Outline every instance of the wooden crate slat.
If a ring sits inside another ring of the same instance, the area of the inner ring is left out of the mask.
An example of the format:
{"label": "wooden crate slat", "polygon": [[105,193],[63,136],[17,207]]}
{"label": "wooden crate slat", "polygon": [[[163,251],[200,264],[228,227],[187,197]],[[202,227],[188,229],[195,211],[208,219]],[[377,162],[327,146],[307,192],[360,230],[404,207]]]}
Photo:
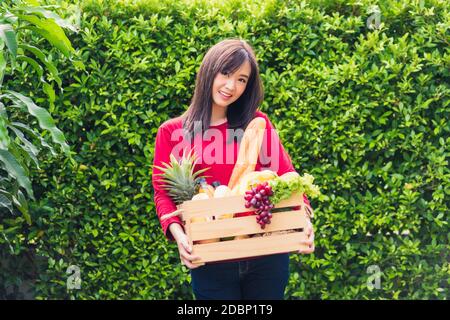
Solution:
{"label": "wooden crate slat", "polygon": [[306,214],[301,210],[295,210],[291,211],[274,213],[270,224],[266,225],[266,229],[261,229],[260,225],[256,223],[256,216],[249,216],[230,219],[218,220],[207,222],[190,223],[192,239],[194,241],[218,238],[222,238],[242,235],[253,234],[277,231],[292,229],[305,228],[307,223]]}
{"label": "wooden crate slat", "polygon": [[301,206],[304,204],[303,195],[304,194],[298,193],[293,193],[290,198],[280,201],[276,206],[275,204],[275,208],[281,208],[288,207]]}
{"label": "wooden crate slat", "polygon": [[202,200],[190,201],[185,201],[181,206],[184,211],[182,216],[185,221],[189,218],[204,217],[208,217],[216,215],[253,211],[253,210],[245,208],[245,201],[243,196],[229,196],[231,197],[218,198],[214,198]]}
{"label": "wooden crate slat", "polygon": [[209,262],[236,259],[281,253],[287,252],[291,252],[307,248],[307,246],[300,244],[300,242],[306,240],[306,234],[303,232],[297,232],[281,235],[276,235],[238,240],[225,241],[216,243],[193,245],[193,254],[199,256],[200,260],[192,261],[196,264],[203,264]]}
{"label": "wooden crate slat", "polygon": [[[240,195],[236,196],[233,196],[221,198],[214,198],[202,200],[190,201],[186,201],[179,207],[183,209],[182,219],[185,221],[190,218],[218,216],[226,214],[255,211],[253,208],[246,209],[244,196]],[[289,199],[283,200],[274,207],[279,208],[299,206],[303,205],[303,198],[302,194],[297,193],[292,195]]]}

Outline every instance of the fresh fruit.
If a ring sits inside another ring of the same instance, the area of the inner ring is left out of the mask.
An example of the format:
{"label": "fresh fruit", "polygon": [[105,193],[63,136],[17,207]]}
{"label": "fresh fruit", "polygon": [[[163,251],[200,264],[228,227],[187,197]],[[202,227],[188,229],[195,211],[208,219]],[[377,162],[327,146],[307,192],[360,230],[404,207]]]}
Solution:
{"label": "fresh fruit", "polygon": [[243,177],[239,183],[238,188],[236,192],[238,194],[243,195],[254,186],[261,183],[272,180],[278,177],[276,173],[270,170],[264,170],[262,171],[254,171],[247,174]]}
{"label": "fresh fruit", "polygon": [[[236,188],[234,192],[235,195],[245,195],[247,191],[251,190],[259,184],[266,182],[271,181],[278,178],[277,174],[270,170],[264,170],[262,171],[255,171],[247,174]],[[251,215],[255,214],[252,212],[241,212],[234,215],[236,217],[242,217]],[[255,199],[251,205],[255,205],[257,200],[259,199]],[[263,191],[263,194],[267,191]]]}
{"label": "fresh fruit", "polygon": [[214,198],[219,198],[231,196],[231,191],[229,187],[224,185],[221,185],[217,187],[216,188],[214,191]]}
{"label": "fresh fruit", "polygon": [[228,185],[231,190],[238,184],[240,179],[246,174],[250,172],[253,172],[256,166],[263,139],[266,126],[266,122],[264,118],[260,117],[256,117],[248,124],[240,143],[239,151],[236,163],[233,169]]}
{"label": "fresh fruit", "polygon": [[203,200],[210,199],[209,195],[205,193],[198,193],[193,196],[191,200],[194,201],[199,200]]}
{"label": "fresh fruit", "polygon": [[277,177],[278,177],[277,173],[271,170],[266,169],[266,170],[259,171],[258,178],[262,182],[273,179]]}
{"label": "fresh fruit", "polygon": [[170,156],[170,164],[163,162],[164,167],[154,166],[163,172],[155,175],[163,176],[161,180],[164,184],[163,189],[167,191],[169,195],[176,205],[178,205],[187,200],[191,200],[194,195],[198,192],[200,179],[205,177],[199,175],[210,168],[206,168],[196,171],[194,174],[194,166],[196,162],[196,157],[192,150],[186,155],[184,150],[179,162],[172,153]]}
{"label": "fresh fruit", "polygon": [[272,216],[271,210],[275,207],[271,202],[269,197],[273,195],[272,188],[267,181],[260,184],[253,186],[251,190],[246,191],[244,198],[246,200],[245,205],[246,209],[252,207],[256,209],[256,215],[257,213],[256,221],[260,225],[263,230],[267,224],[270,224]]}
{"label": "fresh fruit", "polygon": [[[231,196],[231,191],[228,187],[228,186],[223,185],[219,185],[214,191],[214,198],[219,198]],[[219,216],[218,219],[218,220],[234,218],[232,213],[230,214],[224,214]]]}
{"label": "fresh fruit", "polygon": [[215,191],[213,187],[207,183],[205,178],[201,177],[200,179],[199,177],[199,182],[200,186],[198,192],[201,193],[206,193],[209,197],[210,198],[214,197],[214,191]]}
{"label": "fresh fruit", "polygon": [[250,172],[245,175],[240,179],[238,184],[236,187],[236,193],[240,195],[243,195],[249,188],[250,181],[252,181],[256,179],[258,174],[258,172],[254,171],[252,172]]}
{"label": "fresh fruit", "polygon": [[[200,200],[204,200],[209,199],[209,196],[205,193],[199,193],[195,195],[194,195],[191,200],[194,201]],[[196,218],[191,218],[191,223],[200,222],[206,222],[207,220],[207,218],[205,217],[194,217]]]}

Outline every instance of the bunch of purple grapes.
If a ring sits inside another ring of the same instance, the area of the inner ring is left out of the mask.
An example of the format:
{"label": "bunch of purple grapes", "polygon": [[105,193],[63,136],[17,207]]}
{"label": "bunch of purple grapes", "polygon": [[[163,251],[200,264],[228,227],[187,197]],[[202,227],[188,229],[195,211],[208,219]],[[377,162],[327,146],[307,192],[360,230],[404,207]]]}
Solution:
{"label": "bunch of purple grapes", "polygon": [[245,196],[245,207],[248,208],[252,207],[256,209],[256,213],[257,215],[256,219],[258,224],[260,224],[261,228],[264,229],[266,224],[270,224],[272,216],[271,211],[274,207],[269,197],[273,195],[272,187],[266,182],[261,183],[263,184],[258,184],[250,190],[246,191]]}

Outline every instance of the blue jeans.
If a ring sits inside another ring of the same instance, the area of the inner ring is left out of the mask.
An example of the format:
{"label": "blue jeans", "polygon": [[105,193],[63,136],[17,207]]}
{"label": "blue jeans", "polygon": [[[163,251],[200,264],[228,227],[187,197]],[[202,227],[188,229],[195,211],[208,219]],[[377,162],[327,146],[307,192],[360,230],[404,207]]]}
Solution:
{"label": "blue jeans", "polygon": [[198,268],[191,270],[192,287],[196,299],[201,300],[262,300],[266,299],[277,300],[282,300],[284,297],[284,293],[289,277],[289,253],[259,257],[255,259],[241,261],[207,264]]}

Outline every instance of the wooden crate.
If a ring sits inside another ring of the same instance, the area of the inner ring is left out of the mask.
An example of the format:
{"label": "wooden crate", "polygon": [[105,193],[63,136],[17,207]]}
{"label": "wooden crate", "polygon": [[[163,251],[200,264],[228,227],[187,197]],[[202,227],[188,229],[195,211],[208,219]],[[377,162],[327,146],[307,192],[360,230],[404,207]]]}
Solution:
{"label": "wooden crate", "polygon": [[[244,205],[245,201],[242,195],[227,197],[183,202],[179,207],[187,236],[193,249],[193,254],[198,256],[202,259],[192,262],[201,265],[209,262],[213,262],[297,251],[307,247],[299,243],[307,238],[304,231],[308,221],[302,194],[294,194],[290,198],[280,202],[275,208],[286,208],[300,206],[300,209],[280,212],[274,212],[270,224],[266,225],[265,229],[261,229],[260,225],[256,222],[256,215],[227,219],[216,219],[222,215],[227,214],[255,211],[251,208],[247,210]],[[270,235],[262,237],[254,237],[203,244],[193,244],[197,241],[210,239],[225,238],[237,236],[250,235],[278,231],[290,230],[293,229],[303,229],[291,233]],[[211,218],[204,222],[191,222],[191,219],[201,217]]]}

